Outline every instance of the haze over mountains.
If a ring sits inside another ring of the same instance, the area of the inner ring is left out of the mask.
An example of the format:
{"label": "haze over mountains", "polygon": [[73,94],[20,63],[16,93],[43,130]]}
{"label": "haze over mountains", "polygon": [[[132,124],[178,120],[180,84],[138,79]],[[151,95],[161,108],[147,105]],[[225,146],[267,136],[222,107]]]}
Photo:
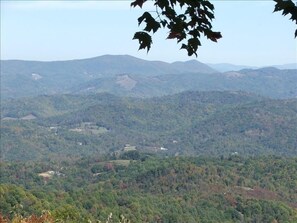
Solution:
{"label": "haze over mountains", "polygon": [[106,219],[110,212],[119,217],[123,213],[134,222],[296,222],[297,150],[297,69],[278,69],[274,67],[234,70],[221,73],[205,64],[195,61],[169,63],[142,60],[129,56],[113,56],[107,55],[90,59],[52,62],[20,61],[1,61],[1,83],[0,198],[0,220],[5,216],[20,218],[23,214],[33,216],[50,211],[56,222],[95,222],[99,219]]}
{"label": "haze over mountains", "polygon": [[209,66],[194,60],[183,62],[168,63],[159,61],[148,61],[125,55],[116,56],[108,55],[93,58],[78,60],[46,62],[13,60],[1,61],[1,99],[25,97],[30,96],[72,93],[73,94],[99,93],[106,92],[121,96],[146,97],[159,96],[171,94],[189,90],[207,91],[220,90],[240,90],[258,94],[273,98],[293,98],[297,96],[297,73],[295,69],[288,69],[282,70],[275,68],[246,69],[237,71],[238,69],[221,73],[214,68],[219,66]]}
{"label": "haze over mountains", "polygon": [[90,155],[94,153],[113,152],[119,150],[126,144],[131,144],[142,150],[165,147],[170,148],[168,154],[200,155],[222,155],[237,151],[245,155],[263,154],[296,155],[297,98],[297,72],[293,69],[282,70],[272,67],[256,69],[246,69],[221,73],[206,65],[195,60],[184,62],[167,63],[158,61],[147,61],[126,55],[120,56],[106,55],[90,59],[49,62],[23,61],[1,61],[1,122],[1,146],[3,150],[4,159],[11,160],[23,159],[27,160],[43,158],[47,156]]}
{"label": "haze over mountains", "polygon": [[[220,72],[234,71],[238,71],[244,69],[258,69],[263,68],[266,66],[261,67],[253,66],[240,65],[236,65],[228,63],[216,63],[218,64],[207,63],[207,65],[216,70]],[[271,65],[268,67],[273,67],[279,69],[297,69],[297,63],[289,63],[291,64],[275,65]]]}

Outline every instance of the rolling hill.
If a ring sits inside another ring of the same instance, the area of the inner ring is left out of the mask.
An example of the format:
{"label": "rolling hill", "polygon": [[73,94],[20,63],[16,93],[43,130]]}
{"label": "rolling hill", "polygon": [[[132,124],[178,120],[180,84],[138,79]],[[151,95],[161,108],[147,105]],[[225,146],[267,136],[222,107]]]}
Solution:
{"label": "rolling hill", "polygon": [[144,99],[130,98],[122,98],[107,94],[85,95],[41,96],[34,98],[11,100],[4,103],[2,107],[1,144],[3,160],[26,160],[43,159],[47,157],[83,156],[99,153],[121,152],[127,144],[140,150],[165,155],[210,155],[214,156],[227,155],[235,152],[244,155],[272,154],[286,156],[297,155],[296,141],[297,123],[297,99],[281,100],[273,100],[241,92],[185,92],[179,94],[157,98]]}
{"label": "rolling hill", "polygon": [[[230,222],[282,222],[295,223],[297,219],[297,201],[296,184],[297,159],[272,156],[244,158],[236,155],[217,158],[195,157],[168,157],[163,159],[152,156],[143,156],[135,160],[129,160],[109,159],[103,156],[94,155],[90,157],[85,157],[81,159],[44,162],[19,162],[1,163],[0,194],[1,198],[0,209],[0,220],[4,217],[16,218],[21,216],[42,215],[54,220],[46,222],[64,222],[79,223],[95,222],[100,219],[104,222],[112,212],[113,222],[117,222],[118,216],[122,215],[134,222],[185,222],[189,223]],[[37,221],[38,217],[33,216],[34,222],[44,222],[46,221]],[[47,211],[51,212],[46,216]]]}

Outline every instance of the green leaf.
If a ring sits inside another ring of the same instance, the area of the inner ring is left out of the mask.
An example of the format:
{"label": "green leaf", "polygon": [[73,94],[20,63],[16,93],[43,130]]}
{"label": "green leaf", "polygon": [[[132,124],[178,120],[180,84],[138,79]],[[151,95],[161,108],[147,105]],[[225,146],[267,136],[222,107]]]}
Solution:
{"label": "green leaf", "polygon": [[155,1],[155,5],[159,7],[159,8],[163,10],[164,8],[169,6],[169,4],[168,0],[157,0],[159,1]]}
{"label": "green leaf", "polygon": [[163,28],[165,28],[167,24],[168,24],[166,20],[162,20],[160,23],[162,24]]}
{"label": "green leaf", "polygon": [[143,15],[138,18],[138,25],[139,25],[150,16],[150,13],[146,12],[144,12]]}
{"label": "green leaf", "polygon": [[139,50],[142,49],[148,48],[147,49],[147,53],[150,50],[152,42],[152,39],[150,35],[146,32],[136,32],[134,35],[133,40],[137,39],[139,42]]}
{"label": "green leaf", "polygon": [[[205,34],[211,40],[216,42],[222,36],[217,32],[213,32],[211,23],[214,18],[214,12],[213,14],[214,6],[207,0],[153,0],[156,8],[155,12],[157,16],[154,18],[150,12],[144,12],[143,15],[138,18],[138,25],[145,23],[145,26],[141,32],[135,33],[134,39],[138,39],[140,45],[138,49],[146,49],[149,51],[152,41],[151,36],[148,34],[151,32],[156,33],[161,27],[168,30],[169,32],[167,39],[176,39],[178,44],[179,43],[183,44],[181,49],[186,49],[189,55],[197,54],[198,46],[201,46],[200,39],[201,34]],[[135,0],[133,5],[143,5],[141,4],[147,0]],[[176,8],[180,6],[182,8],[177,12]]]}
{"label": "green leaf", "polygon": [[214,11],[214,6],[211,2],[207,1],[202,1],[202,4],[208,8],[212,11]]}
{"label": "green leaf", "polygon": [[144,12],[142,16],[138,18],[138,21],[139,25],[144,21],[146,23],[146,27],[143,29],[148,32],[153,31],[154,34],[160,27],[161,29],[161,27],[160,23],[155,20],[151,15],[149,12]]}
{"label": "green leaf", "polygon": [[141,9],[144,3],[145,2],[148,0],[136,0],[129,5],[132,7],[134,7],[139,6]]}

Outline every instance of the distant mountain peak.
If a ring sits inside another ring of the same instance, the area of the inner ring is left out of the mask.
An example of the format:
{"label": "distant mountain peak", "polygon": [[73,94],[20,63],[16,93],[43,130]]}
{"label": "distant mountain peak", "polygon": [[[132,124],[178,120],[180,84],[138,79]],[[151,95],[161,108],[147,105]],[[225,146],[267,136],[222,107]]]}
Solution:
{"label": "distant mountain peak", "polygon": [[207,65],[216,70],[220,72],[235,71],[237,71],[245,69],[260,69],[269,67],[273,68],[282,69],[297,69],[297,63],[293,63],[280,65],[260,66],[254,66],[242,65],[238,65],[227,63],[207,63]]}
{"label": "distant mountain peak", "polygon": [[269,67],[258,69],[246,69],[224,73],[220,73],[206,65],[196,60],[180,61],[170,63],[159,61],[149,61],[141,59],[128,55],[104,55],[87,59],[50,62],[26,61],[19,61],[15,60],[1,61],[1,95],[2,99],[19,97],[65,93],[89,93],[108,92],[123,96],[150,97],[176,93],[188,90],[197,90],[201,91],[216,90],[241,90],[259,93],[269,97],[290,98],[297,96],[296,87],[296,70],[280,70],[276,68]]}

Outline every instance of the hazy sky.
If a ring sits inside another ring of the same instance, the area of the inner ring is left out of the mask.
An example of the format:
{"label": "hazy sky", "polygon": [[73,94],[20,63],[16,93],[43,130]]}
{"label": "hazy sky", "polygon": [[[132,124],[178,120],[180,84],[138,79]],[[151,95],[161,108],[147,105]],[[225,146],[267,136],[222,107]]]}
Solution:
{"label": "hazy sky", "polygon": [[[188,57],[185,50],[179,50],[180,46],[173,40],[166,40],[167,34],[165,30],[153,37],[153,45],[151,50],[148,54],[144,51],[138,51],[138,42],[132,39],[134,32],[139,31],[137,19],[145,10],[154,10],[151,3],[143,10],[130,7],[130,1],[63,1],[1,1],[1,59],[46,60],[44,61],[77,59],[93,57],[106,54],[127,54],[148,60],[161,60],[170,62],[196,59],[196,57]],[[211,63],[228,63],[259,66],[290,63],[295,63],[297,59],[297,41],[294,37],[295,27],[294,23],[279,13],[272,13],[275,4],[269,0],[261,1],[212,1],[215,6],[216,19],[214,23],[215,30],[222,32],[223,38],[217,44],[204,39],[197,59],[202,62]]]}

